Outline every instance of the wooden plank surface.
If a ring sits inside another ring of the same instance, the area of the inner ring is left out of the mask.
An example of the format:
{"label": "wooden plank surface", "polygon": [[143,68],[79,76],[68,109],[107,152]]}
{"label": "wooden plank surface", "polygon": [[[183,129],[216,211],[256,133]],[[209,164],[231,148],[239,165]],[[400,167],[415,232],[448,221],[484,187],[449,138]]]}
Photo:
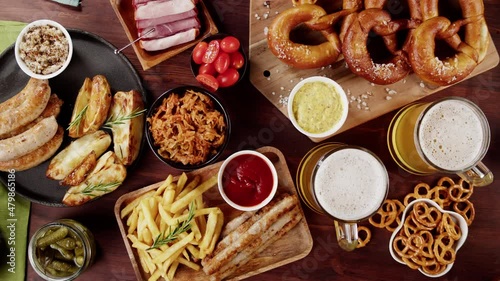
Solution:
{"label": "wooden plank surface", "polygon": [[[440,91],[448,87],[438,87],[424,83],[415,74],[411,74],[405,79],[390,85],[375,85],[353,74],[346,66],[342,59],[332,66],[318,69],[299,70],[288,66],[271,53],[267,44],[266,29],[280,12],[292,7],[292,0],[280,0],[272,1],[269,7],[265,6],[261,0],[250,0],[250,45],[249,49],[250,71],[249,75],[251,83],[278,109],[287,117],[287,98],[294,85],[302,79],[316,75],[329,77],[338,82],[347,93],[350,100],[349,115],[343,127],[334,134],[324,138],[310,138],[315,142],[321,141],[399,108],[405,105]],[[499,54],[490,36],[489,48],[485,59],[475,69],[467,79],[476,76],[497,66],[499,62]]]}

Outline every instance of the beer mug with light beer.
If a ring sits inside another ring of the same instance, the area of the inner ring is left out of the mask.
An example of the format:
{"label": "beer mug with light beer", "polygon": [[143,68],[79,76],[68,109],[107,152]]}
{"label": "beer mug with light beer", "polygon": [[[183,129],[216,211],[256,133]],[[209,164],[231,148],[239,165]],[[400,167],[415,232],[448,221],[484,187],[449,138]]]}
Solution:
{"label": "beer mug with light beer", "polygon": [[304,203],[311,209],[320,214],[324,214],[334,219],[337,238],[340,247],[348,252],[356,248],[358,241],[357,223],[369,218],[380,208],[387,195],[389,187],[388,175],[384,165],[378,157],[366,149],[357,146],[353,146],[340,143],[325,143],[315,147],[304,156],[299,166],[297,174],[297,187],[299,195]]}
{"label": "beer mug with light beer", "polygon": [[493,174],[481,161],[487,152],[490,141],[490,129],[485,115],[477,105],[466,99],[459,97],[447,97],[431,103],[413,103],[401,109],[392,120],[388,130],[388,148],[393,158],[400,167],[406,171],[418,175],[426,175],[440,172],[458,175],[471,184],[477,186],[484,186],[493,182]]}

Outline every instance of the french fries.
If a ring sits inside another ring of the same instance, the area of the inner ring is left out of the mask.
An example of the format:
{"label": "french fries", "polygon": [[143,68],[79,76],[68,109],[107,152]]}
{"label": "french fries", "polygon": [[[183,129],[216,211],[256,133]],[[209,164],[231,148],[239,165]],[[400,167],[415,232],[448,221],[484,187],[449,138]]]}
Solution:
{"label": "french fries", "polygon": [[127,235],[132,247],[136,249],[140,265],[144,271],[150,275],[148,281],[153,281],[162,278],[166,280],[172,280],[177,269],[183,266],[197,271],[201,269],[199,262],[204,258],[212,253],[221,233],[224,222],[223,212],[217,207],[206,207],[203,202],[202,194],[217,184],[217,174],[202,182],[199,176],[190,179],[184,172],[175,182],[173,176],[169,175],[157,189],[146,192],[128,203],[121,211],[120,215],[127,225]]}

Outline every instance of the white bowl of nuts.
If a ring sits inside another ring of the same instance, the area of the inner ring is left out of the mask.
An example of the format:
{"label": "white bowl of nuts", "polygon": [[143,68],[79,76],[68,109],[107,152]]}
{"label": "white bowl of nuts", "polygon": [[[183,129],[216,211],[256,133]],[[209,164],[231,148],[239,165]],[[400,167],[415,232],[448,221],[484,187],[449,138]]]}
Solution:
{"label": "white bowl of nuts", "polygon": [[15,43],[15,58],[20,68],[28,75],[34,78],[41,79],[49,79],[54,77],[64,71],[69,64],[71,60],[73,52],[73,46],[71,38],[67,30],[60,24],[52,20],[42,19],[30,23],[21,31]]}

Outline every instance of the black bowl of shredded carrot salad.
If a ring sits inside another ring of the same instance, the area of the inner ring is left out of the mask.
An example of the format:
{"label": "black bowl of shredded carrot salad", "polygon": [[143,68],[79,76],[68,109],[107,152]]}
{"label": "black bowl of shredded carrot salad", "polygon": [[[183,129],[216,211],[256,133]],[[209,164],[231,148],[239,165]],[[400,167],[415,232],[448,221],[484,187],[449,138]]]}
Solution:
{"label": "black bowl of shredded carrot salad", "polygon": [[200,168],[215,162],[223,152],[228,143],[231,129],[230,119],[226,110],[218,98],[213,94],[202,88],[194,86],[181,86],[167,91],[155,100],[148,112],[146,120],[146,135],[149,145],[158,159],[170,166],[180,170],[192,170]]}

